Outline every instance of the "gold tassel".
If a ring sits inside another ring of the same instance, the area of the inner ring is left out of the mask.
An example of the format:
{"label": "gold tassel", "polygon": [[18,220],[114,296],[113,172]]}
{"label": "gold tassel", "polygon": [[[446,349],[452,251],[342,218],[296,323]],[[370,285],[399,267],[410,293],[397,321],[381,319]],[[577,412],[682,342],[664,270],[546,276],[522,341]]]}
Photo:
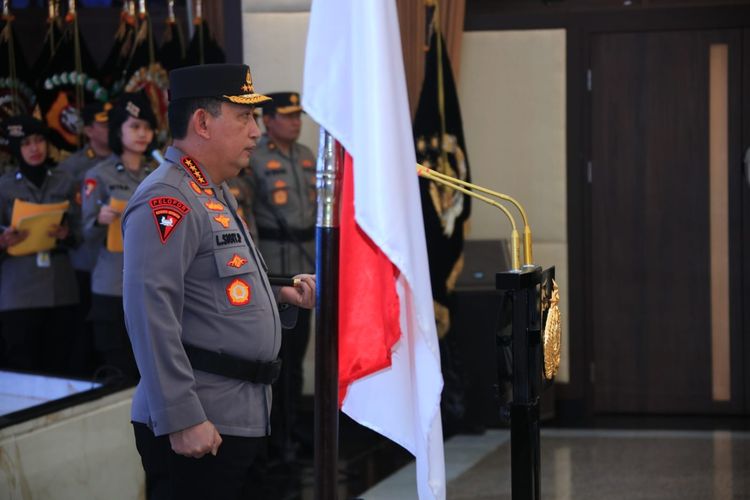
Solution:
{"label": "gold tassel", "polygon": [[552,380],[558,371],[560,363],[561,335],[562,326],[559,307],[559,289],[556,282],[552,280],[553,287],[551,296],[549,300],[549,307],[545,326],[543,339],[544,361],[544,373],[546,379]]}

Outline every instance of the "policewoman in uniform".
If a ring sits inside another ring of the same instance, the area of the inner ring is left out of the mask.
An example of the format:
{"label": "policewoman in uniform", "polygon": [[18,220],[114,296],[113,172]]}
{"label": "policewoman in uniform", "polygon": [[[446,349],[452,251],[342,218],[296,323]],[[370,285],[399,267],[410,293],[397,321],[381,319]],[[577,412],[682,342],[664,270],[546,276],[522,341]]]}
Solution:
{"label": "policewoman in uniform", "polygon": [[[56,169],[47,154],[47,130],[42,122],[30,116],[17,116],[6,120],[3,127],[10,149],[18,162],[18,169],[0,177],[0,224],[3,228],[0,237],[0,315],[5,348],[5,364],[11,368],[42,372],[67,373],[74,330],[75,306],[78,302],[78,291],[75,275],[67,250],[77,242],[70,228],[75,226],[76,211],[73,207],[76,186],[72,177]],[[13,207],[16,199],[37,204],[70,202],[71,206],[62,223],[49,228],[49,234],[57,239],[58,245],[51,250],[23,256],[10,256],[6,249],[23,241],[28,235],[11,226]]]}
{"label": "policewoman in uniform", "polygon": [[[76,248],[70,250],[70,259],[75,270],[79,288],[79,303],[76,314],[77,337],[71,353],[73,370],[82,376],[90,375],[95,367],[93,340],[90,323],[85,320],[91,308],[91,275],[100,246],[95,240],[84,241]],[[108,112],[112,105],[108,102],[93,101],[85,105],[81,111],[84,135],[88,139],[85,146],[64,160],[57,166],[58,170],[69,173],[74,179],[78,188],[76,203],[80,209],[82,202],[80,190],[86,172],[97,164],[109,157],[111,153],[108,141]],[[76,231],[82,235],[82,228],[78,227]]]}
{"label": "policewoman in uniform", "polygon": [[133,398],[132,417],[136,443],[146,474],[149,498],[200,499],[246,499],[253,485],[249,475],[253,461],[270,432],[271,384],[278,374],[282,317],[295,314],[297,307],[289,307],[280,314],[278,303],[313,308],[315,291],[314,275],[300,275],[296,287],[272,288],[267,278],[266,267],[237,211],[237,204],[225,181],[247,166],[260,134],[253,116],[254,107],[269,102],[268,97],[255,93],[249,67],[236,64],[212,64],[174,69],[170,74],[169,121],[174,143],[166,152],[165,161],[137,189],[123,216],[124,245],[124,305],[127,326],[141,377]]}
{"label": "policewoman in uniform", "polygon": [[[316,182],[315,157],[309,148],[297,142],[301,131],[301,106],[299,93],[294,92],[269,93],[274,102],[263,108],[263,121],[266,131],[251,159],[254,200],[253,211],[258,227],[259,247],[269,266],[269,273],[284,276],[314,271],[315,265]],[[272,439],[272,451],[285,461],[293,461],[296,449],[295,434],[308,435],[306,440],[311,441],[312,430],[295,429],[303,384],[303,362],[310,335],[310,311],[300,311],[295,328],[284,332],[281,354],[284,365],[281,376],[275,387],[277,396],[273,414],[273,421],[277,430]]]}
{"label": "policewoman in uniform", "polygon": [[124,322],[122,298],[123,255],[122,250],[107,244],[109,225],[118,222],[121,215],[117,206],[112,207],[114,199],[124,202],[130,199],[136,188],[150,172],[151,168],[146,154],[153,146],[156,119],[145,96],[140,93],[128,93],[122,95],[109,112],[108,144],[114,154],[85,173],[82,190],[83,216],[83,232],[85,240],[97,248],[98,253],[91,280],[92,304],[88,319],[92,322],[95,348],[104,364],[115,368],[130,382],[137,380],[138,374]]}

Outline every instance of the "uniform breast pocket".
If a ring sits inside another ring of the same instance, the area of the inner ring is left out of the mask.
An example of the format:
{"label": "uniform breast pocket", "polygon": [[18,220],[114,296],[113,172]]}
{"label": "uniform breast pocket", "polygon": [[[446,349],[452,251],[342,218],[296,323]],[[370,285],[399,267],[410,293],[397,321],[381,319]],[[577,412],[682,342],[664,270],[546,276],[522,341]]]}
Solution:
{"label": "uniform breast pocket", "polygon": [[220,286],[215,288],[215,292],[218,311],[226,313],[236,313],[265,307],[264,301],[258,300],[265,293],[259,271],[250,257],[248,248],[243,246],[220,249],[213,252],[219,278]]}

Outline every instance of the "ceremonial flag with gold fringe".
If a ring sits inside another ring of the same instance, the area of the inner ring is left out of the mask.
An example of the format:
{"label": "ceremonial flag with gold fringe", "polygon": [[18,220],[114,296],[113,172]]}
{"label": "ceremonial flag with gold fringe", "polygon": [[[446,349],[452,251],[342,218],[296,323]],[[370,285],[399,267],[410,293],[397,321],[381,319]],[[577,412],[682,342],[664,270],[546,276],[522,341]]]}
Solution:
{"label": "ceremonial flag with gold fringe", "polygon": [[184,37],[180,23],[174,13],[174,1],[170,0],[168,3],[169,12],[166,21],[162,44],[159,50],[159,54],[158,59],[166,70],[171,70],[183,66],[185,57],[185,42]]}
{"label": "ceremonial flag with gold fringe", "polygon": [[106,59],[102,65],[101,72],[101,82],[109,91],[111,97],[116,97],[123,89],[125,85],[125,75],[135,43],[137,20],[135,12],[135,2],[132,0],[124,0],[117,31],[115,33],[113,44]]}
{"label": "ceremonial flag with gold fringe", "polygon": [[30,73],[15,31],[14,16],[9,10],[0,14],[0,119],[21,114],[31,114],[37,97],[29,84]]}
{"label": "ceremonial flag with gold fringe", "polygon": [[201,64],[222,63],[226,60],[225,54],[214,38],[209,29],[208,25],[202,15],[202,0],[196,0],[195,5],[196,13],[193,20],[194,32],[187,49],[184,64],[185,66]]}
{"label": "ceremonial flag with gold fringe", "polygon": [[51,139],[53,144],[62,150],[73,151],[80,147],[82,124],[80,118],[80,109],[88,102],[95,100],[106,102],[108,98],[108,91],[99,83],[97,67],[79,31],[77,15],[74,9],[66,13],[62,38],[44,73],[43,85],[39,92],[39,102],[43,119],[51,130]]}
{"label": "ceremonial flag with gold fringe", "polygon": [[421,499],[445,499],[445,478],[440,403],[442,384],[439,353],[430,289],[427,258],[398,23],[395,0],[313,0],[305,59],[303,106],[308,114],[341,143],[348,153],[345,163],[341,205],[339,283],[339,385],[343,411],[355,420],[396,442],[416,456],[417,475],[415,488]]}
{"label": "ceremonial flag with gold fringe", "polygon": [[[424,80],[414,121],[414,137],[418,162],[437,171],[470,182],[469,162],[466,151],[459,103],[451,66],[442,35],[438,30],[432,29],[426,59]],[[433,296],[439,335],[443,337],[450,330],[449,295],[463,266],[463,243],[471,206],[471,198],[456,190],[420,177],[420,187]]]}

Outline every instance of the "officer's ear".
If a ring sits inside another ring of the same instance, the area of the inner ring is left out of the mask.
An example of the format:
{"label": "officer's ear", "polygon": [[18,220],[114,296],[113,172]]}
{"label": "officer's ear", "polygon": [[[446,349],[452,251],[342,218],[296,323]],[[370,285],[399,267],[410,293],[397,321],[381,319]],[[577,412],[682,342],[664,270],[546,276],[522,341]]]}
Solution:
{"label": "officer's ear", "polygon": [[201,137],[205,139],[210,139],[210,134],[208,124],[211,117],[207,110],[203,108],[198,108],[193,114],[191,121],[191,125],[196,134]]}

